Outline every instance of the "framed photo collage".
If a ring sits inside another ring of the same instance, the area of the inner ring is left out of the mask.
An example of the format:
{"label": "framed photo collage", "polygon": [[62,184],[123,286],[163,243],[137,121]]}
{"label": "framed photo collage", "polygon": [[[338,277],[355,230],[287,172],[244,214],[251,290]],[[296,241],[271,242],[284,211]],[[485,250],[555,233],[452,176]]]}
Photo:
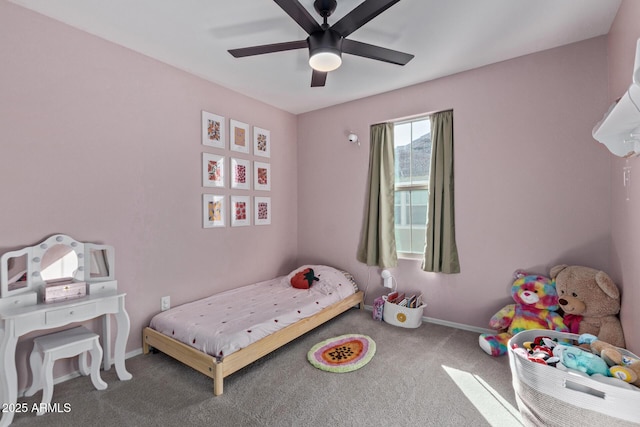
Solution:
{"label": "framed photo collage", "polygon": [[[248,191],[270,192],[271,188],[271,165],[269,161],[271,149],[270,131],[265,129],[232,119],[228,120],[228,147],[227,143],[227,130],[225,117],[202,110],[202,145],[215,149],[216,152],[202,151],[202,185],[205,190],[203,194],[203,228],[209,228],[233,226],[267,225],[271,223],[271,198],[268,193],[264,196],[251,196]],[[219,190],[227,188],[231,190],[228,195]]]}

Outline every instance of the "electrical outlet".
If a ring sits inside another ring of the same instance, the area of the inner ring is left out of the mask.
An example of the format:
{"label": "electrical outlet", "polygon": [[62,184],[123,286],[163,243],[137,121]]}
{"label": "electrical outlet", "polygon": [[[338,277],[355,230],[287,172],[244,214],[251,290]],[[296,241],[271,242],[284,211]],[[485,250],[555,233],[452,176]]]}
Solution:
{"label": "electrical outlet", "polygon": [[165,296],[161,298],[161,311],[164,311],[169,309],[170,307],[170,296]]}

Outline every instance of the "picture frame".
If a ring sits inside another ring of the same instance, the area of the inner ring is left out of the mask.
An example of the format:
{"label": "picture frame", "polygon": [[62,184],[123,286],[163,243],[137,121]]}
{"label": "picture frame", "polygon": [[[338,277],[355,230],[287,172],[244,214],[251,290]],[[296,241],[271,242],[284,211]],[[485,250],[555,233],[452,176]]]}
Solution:
{"label": "picture frame", "polygon": [[243,153],[250,153],[250,146],[251,142],[250,133],[250,129],[248,124],[231,119],[230,122],[230,150]]}
{"label": "picture frame", "polygon": [[230,208],[231,216],[231,226],[249,226],[251,223],[251,201],[249,196],[231,196],[231,204]]}
{"label": "picture frame", "polygon": [[203,194],[203,228],[225,227],[225,214],[226,210],[225,201],[225,196],[212,194]]}
{"label": "picture frame", "polygon": [[254,199],[254,225],[267,225],[271,224],[271,197],[257,197],[257,195]]}
{"label": "picture frame", "polygon": [[254,168],[253,172],[254,176],[254,190],[269,191],[271,188],[271,177],[270,164],[262,162],[254,161]]}
{"label": "picture frame", "polygon": [[202,187],[212,187],[225,188],[225,158],[226,157],[210,153],[202,152]]}
{"label": "picture frame", "polygon": [[246,160],[232,157],[230,160],[230,187],[236,189],[240,189],[249,190],[251,183],[251,165],[249,160]]}
{"label": "picture frame", "polygon": [[253,131],[253,155],[257,156],[265,157],[270,158],[270,149],[271,145],[270,140],[270,131],[256,126],[254,126]]}
{"label": "picture frame", "polygon": [[226,149],[225,128],[225,118],[221,116],[202,110],[202,145],[223,149]]}

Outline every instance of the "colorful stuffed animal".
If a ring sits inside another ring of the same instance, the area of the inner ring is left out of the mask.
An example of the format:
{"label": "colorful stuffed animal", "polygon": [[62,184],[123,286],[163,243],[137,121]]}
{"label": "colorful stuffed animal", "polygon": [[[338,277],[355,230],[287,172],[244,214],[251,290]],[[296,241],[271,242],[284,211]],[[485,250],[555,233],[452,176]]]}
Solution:
{"label": "colorful stuffed animal", "polygon": [[609,276],[605,273],[589,267],[560,265],[551,268],[550,277],[555,280],[559,304],[564,314],[564,321],[572,333],[579,334],[591,334],[596,336],[601,340],[617,347],[624,348],[625,344],[623,330],[617,315],[620,310],[620,294],[618,288]]}
{"label": "colorful stuffed animal", "polygon": [[578,341],[581,344],[589,344],[593,353],[601,357],[609,367],[611,376],[618,378],[637,387],[640,387],[640,359],[632,357],[622,352],[614,346],[597,338],[596,336],[589,334],[582,334]]}
{"label": "colorful stuffed animal", "polygon": [[567,368],[579,371],[591,376],[597,374],[607,377],[610,376],[609,368],[607,364],[603,359],[596,355],[580,348],[580,347],[558,344],[553,349],[553,355],[559,359],[559,362]]}
{"label": "colorful stuffed animal", "polygon": [[517,275],[510,292],[516,304],[509,304],[497,312],[489,321],[490,328],[498,330],[498,334],[482,334],[479,338],[479,345],[486,353],[492,356],[500,356],[506,354],[508,341],[514,334],[527,329],[549,329],[564,332],[568,331],[560,315],[554,311],[558,309],[558,297],[552,281],[548,278],[537,275]]}

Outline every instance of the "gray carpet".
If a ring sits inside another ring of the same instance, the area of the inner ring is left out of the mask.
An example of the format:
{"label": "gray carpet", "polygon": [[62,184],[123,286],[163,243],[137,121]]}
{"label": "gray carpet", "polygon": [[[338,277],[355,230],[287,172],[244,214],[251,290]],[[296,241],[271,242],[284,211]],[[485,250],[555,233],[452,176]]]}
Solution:
{"label": "gray carpet", "polygon": [[[160,353],[137,356],[127,360],[127,367],[134,379],[126,382],[118,382],[114,369],[101,375],[108,384],[108,390],[94,390],[89,377],[78,377],[55,386],[52,403],[68,404],[69,413],[51,413],[38,417],[34,413],[16,414],[13,426],[321,426],[331,425],[352,426],[456,426],[519,425],[518,415],[512,412],[516,406],[507,357],[491,358],[478,347],[476,333],[426,323],[417,329],[405,329],[372,320],[370,312],[353,309],[225,379],[224,394],[215,398],[212,393],[212,380]],[[360,370],[342,374],[326,372],[314,368],[306,359],[307,350],[324,339],[348,333],[358,333],[370,336],[377,344],[376,356]],[[33,397],[18,399],[31,405],[41,400],[41,391]],[[461,390],[447,371],[466,381]]]}

